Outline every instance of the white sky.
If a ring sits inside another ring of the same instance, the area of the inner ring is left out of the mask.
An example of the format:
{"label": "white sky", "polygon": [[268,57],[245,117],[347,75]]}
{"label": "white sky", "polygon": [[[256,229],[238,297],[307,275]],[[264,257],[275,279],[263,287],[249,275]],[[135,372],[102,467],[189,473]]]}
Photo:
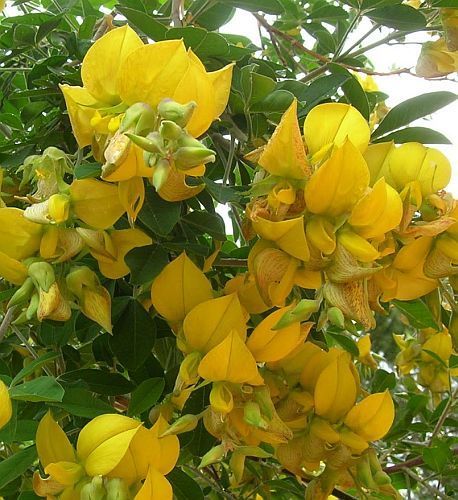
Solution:
{"label": "white sky", "polygon": [[[407,99],[424,93],[444,90],[458,92],[458,86],[456,82],[439,80],[435,81],[427,80],[406,74],[401,75],[379,76],[374,77],[381,91],[389,95],[387,104],[390,108]],[[452,165],[452,180],[449,188],[457,197],[458,193],[458,103],[454,103],[436,112],[430,117],[413,122],[413,125],[431,128],[444,134],[451,141],[453,145],[433,145],[448,157]],[[421,45],[410,44],[406,45],[381,46],[369,52],[368,57],[375,62],[377,72],[386,72],[405,67],[414,67],[421,49]],[[220,31],[224,33],[235,33],[249,37],[256,45],[260,46],[259,32],[256,19],[246,11],[237,10],[236,14],[228,24],[222,27]],[[354,42],[370,29],[372,25],[368,19],[364,19],[353,36]],[[381,38],[389,32],[385,29],[385,33],[375,32],[366,40],[365,45]],[[411,35],[407,41],[412,42],[423,40],[427,35],[423,34]]]}

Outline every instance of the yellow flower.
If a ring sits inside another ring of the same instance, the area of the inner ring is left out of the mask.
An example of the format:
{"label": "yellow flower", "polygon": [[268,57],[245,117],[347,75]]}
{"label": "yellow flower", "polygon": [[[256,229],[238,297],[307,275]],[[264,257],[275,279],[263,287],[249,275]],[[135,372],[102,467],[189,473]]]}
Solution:
{"label": "yellow flower", "polygon": [[393,423],[395,414],[394,405],[390,394],[387,389],[385,392],[373,394],[365,398],[350,410],[344,420],[345,425],[357,434],[367,441],[374,441],[382,438],[386,435]]}
{"label": "yellow flower", "polygon": [[335,229],[333,225],[326,217],[320,216],[311,216],[307,221],[306,231],[307,239],[321,252],[326,255],[332,254],[336,248],[336,244]]}
{"label": "yellow flower", "polygon": [[435,354],[441,359],[442,359],[447,366],[452,352],[452,340],[448,331],[446,330],[434,334],[426,340],[422,347],[422,352],[421,357],[423,361],[429,362],[433,362],[438,363],[438,361],[426,351],[429,351]]}
{"label": "yellow flower", "polygon": [[372,356],[371,351],[371,339],[369,334],[363,336],[358,339],[357,343],[359,354],[358,359],[361,363],[370,367],[373,369],[377,369],[377,364]]}
{"label": "yellow flower", "polygon": [[19,261],[32,256],[39,250],[43,229],[41,225],[30,221],[24,217],[24,211],[16,208],[8,207],[0,208],[0,252],[11,258]]}
{"label": "yellow flower", "polygon": [[74,215],[85,223],[97,229],[106,229],[110,227],[124,214],[126,209],[121,203],[118,192],[118,187],[108,183],[94,179],[73,180],[70,189],[70,194]]}
{"label": "yellow flower", "polygon": [[270,241],[275,242],[278,247],[293,257],[305,261],[309,260],[310,256],[304,228],[304,216],[293,219],[285,220],[277,222],[272,221],[259,217],[254,216],[252,222],[253,228],[260,237]]}
{"label": "yellow flower", "polygon": [[284,314],[291,310],[291,307],[284,307],[272,313],[259,323],[253,331],[247,341],[247,346],[253,355],[257,362],[272,362],[281,360],[288,355],[299,345],[305,340],[313,323],[308,323],[306,328],[301,328],[301,323],[297,321],[283,328],[273,330],[273,328],[278,322]]}
{"label": "yellow flower", "polygon": [[225,294],[237,293],[240,302],[249,314],[258,314],[264,312],[270,308],[263,300],[256,285],[255,277],[249,273],[244,273],[242,274],[238,274],[227,282],[224,289]]}
{"label": "yellow flower", "polygon": [[368,145],[370,137],[370,131],[369,126],[363,116],[351,105],[339,103],[328,103],[318,105],[311,110],[307,116],[304,123],[304,136],[305,142],[308,148],[308,153],[313,156],[313,160],[321,160],[324,156],[333,145],[339,147],[343,146],[346,141],[350,141],[361,153],[364,152]]}
{"label": "yellow flower", "polygon": [[232,330],[221,342],[207,353],[202,360],[199,366],[198,372],[201,377],[207,380],[214,382],[223,381],[235,383],[246,383],[254,385],[263,385],[263,380],[258,371],[255,359],[236,330]]}
{"label": "yellow flower", "polygon": [[369,171],[365,161],[360,152],[349,139],[345,139],[341,146],[336,146],[333,150],[330,157],[316,170],[307,183],[304,194],[307,207],[314,214],[326,215],[334,217],[349,213],[365,192],[369,184]]}
{"label": "yellow flower", "polygon": [[232,294],[202,302],[194,307],[186,316],[183,323],[183,332],[187,347],[191,350],[196,350],[205,354],[223,341],[232,330],[237,331],[243,342],[246,337],[246,317],[236,294]]}
{"label": "yellow flower", "polygon": [[130,270],[124,260],[127,253],[132,249],[149,245],[152,241],[150,237],[137,228],[133,229],[115,230],[110,233],[103,231],[96,231],[80,228],[76,228],[79,234],[88,246],[93,257],[98,261],[100,272],[106,277],[112,279],[118,279],[130,273]]}
{"label": "yellow flower", "polygon": [[186,315],[197,305],[209,299],[213,298],[212,288],[210,283],[203,273],[187,256],[184,251],[182,254],[167,265],[155,279],[151,288],[151,297],[152,303],[158,313],[171,323],[175,323],[183,321]]}
{"label": "yellow flower", "polygon": [[452,51],[448,49],[446,42],[444,38],[439,38],[438,40],[424,43],[416,66],[416,74],[423,77],[430,78],[443,76],[457,71],[458,67],[458,50]]}
{"label": "yellow flower", "polygon": [[259,159],[258,164],[272,175],[288,179],[302,180],[310,175],[310,167],[307,161],[305,150],[297,118],[297,101],[295,98],[293,102],[284,114]]}
{"label": "yellow flower", "polygon": [[[155,108],[163,98],[171,98],[183,105],[194,100],[199,108],[188,125],[188,130],[194,137],[203,134],[211,124],[225,109],[229,95],[232,71],[232,64],[220,70],[208,73],[193,51],[187,51],[182,40],[171,40],[145,45],[132,29],[127,25],[110,31],[94,43],[87,53],[83,61],[81,72],[84,87],[61,86],[66,102],[73,130],[80,147],[91,144],[94,132],[109,133],[111,119],[97,114],[97,108],[106,112],[108,117],[117,112],[116,108],[110,109],[122,103],[128,106],[142,101]],[[146,66],[150,71],[143,71]]]}
{"label": "yellow flower", "polygon": [[0,429],[4,427],[10,420],[12,416],[12,404],[9,395],[8,389],[6,385],[0,380]]}
{"label": "yellow flower", "polygon": [[356,400],[358,390],[354,375],[350,368],[348,359],[344,355],[340,355],[325,368],[319,376],[316,383],[314,392],[315,410],[316,414],[334,423],[342,419],[353,406]]}

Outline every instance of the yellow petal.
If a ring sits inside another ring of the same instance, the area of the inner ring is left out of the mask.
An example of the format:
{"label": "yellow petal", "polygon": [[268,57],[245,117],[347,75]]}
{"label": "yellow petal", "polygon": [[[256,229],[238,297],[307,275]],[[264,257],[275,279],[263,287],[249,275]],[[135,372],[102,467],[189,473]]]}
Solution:
{"label": "yellow petal", "polygon": [[173,491],[171,486],[167,479],[158,471],[152,467],[151,467],[144,483],[139,491],[134,498],[134,500],[173,500]]}
{"label": "yellow petal", "polygon": [[[111,262],[104,259],[98,259],[100,272],[109,279],[117,279],[130,273],[130,270],[124,260],[126,254],[134,248],[146,246],[152,244],[152,239],[142,231],[136,228],[134,229],[114,230],[110,235],[111,240],[116,252],[116,259]],[[97,258],[97,255],[93,255]]]}
{"label": "yellow petal", "polygon": [[76,216],[85,223],[97,229],[105,229],[111,226],[124,214],[125,210],[121,204],[118,193],[118,189],[116,185],[111,184],[93,179],[73,180],[70,189],[73,209]]}
{"label": "yellow petal", "polygon": [[362,196],[369,184],[369,171],[360,151],[347,139],[342,146],[334,149],[329,159],[315,171],[307,183],[305,191],[305,200],[308,208],[312,213],[333,216],[338,216],[350,211]]}
{"label": "yellow petal", "polygon": [[389,430],[393,422],[395,414],[393,401],[390,394],[387,389],[385,392],[373,394],[364,399],[351,409],[344,420],[345,424],[357,434],[367,441],[374,441],[383,438]]}
{"label": "yellow petal", "polygon": [[87,459],[91,453],[105,442],[114,437],[131,430],[137,430],[140,424],[139,422],[131,418],[115,414],[107,414],[96,417],[83,427],[78,437],[77,448],[78,457],[83,460]]}
{"label": "yellow petal", "polygon": [[153,282],[151,290],[151,297],[152,303],[155,308],[167,321],[172,322],[182,321],[185,317],[187,313],[197,305],[213,297],[212,289],[210,283],[203,273],[187,256],[184,251],[180,256],[166,266]]}
{"label": "yellow petal", "polygon": [[36,436],[36,443],[38,455],[42,465],[45,469],[49,464],[62,461],[69,462],[76,462],[75,452],[65,433],[52,417],[49,410],[41,420],[38,426]]}
{"label": "yellow petal", "polygon": [[76,86],[70,86],[66,84],[58,86],[63,93],[73,132],[80,148],[92,144],[92,138],[94,134],[94,130],[91,124],[91,120],[96,112],[93,106],[97,105],[97,100],[85,88]]}
{"label": "yellow petal", "polygon": [[401,220],[403,212],[402,201],[398,193],[381,178],[375,184],[372,190],[362,198],[359,201],[353,209],[350,217],[348,221],[353,227],[359,235],[366,239],[380,237],[389,231],[396,228],[399,224]]}
{"label": "yellow petal", "polygon": [[304,217],[302,216],[297,218],[276,222],[257,217],[252,221],[252,227],[260,237],[276,243],[278,247],[290,255],[300,260],[306,261],[309,260],[310,256],[304,229]]}
{"label": "yellow petal", "polygon": [[225,294],[237,293],[241,304],[249,314],[258,314],[264,312],[270,308],[263,300],[256,285],[254,277],[248,273],[243,274],[239,274],[227,282],[224,289]]}
{"label": "yellow petal", "polygon": [[145,45],[132,52],[125,60],[120,75],[119,95],[124,102],[130,105],[139,102],[145,102],[155,108],[163,98],[172,98],[177,87],[190,65],[189,58],[182,40],[167,40]]}
{"label": "yellow petal", "polygon": [[102,286],[98,286],[94,288],[85,288],[80,304],[81,310],[83,314],[97,323],[108,332],[112,333],[111,314],[111,297],[108,291]]}
{"label": "yellow petal", "polygon": [[306,229],[306,234],[309,241],[319,250],[325,255],[329,255],[334,252],[336,247],[335,228],[326,218],[319,216],[313,216],[308,219]]}
{"label": "yellow petal", "polygon": [[368,241],[354,232],[346,228],[344,228],[337,233],[337,240],[358,260],[362,262],[372,262],[378,258],[380,254]]}
{"label": "yellow petal", "polygon": [[24,212],[19,209],[11,207],[0,208],[0,251],[12,258],[19,260],[32,256],[39,249],[43,226],[39,224],[32,222],[24,217]]}
{"label": "yellow petal", "polygon": [[393,187],[400,191],[412,181],[419,181],[422,195],[425,196],[436,192],[446,187],[450,180],[451,176],[451,165],[447,158],[439,151],[433,148],[427,148],[421,144],[412,142],[404,144],[392,151],[389,158],[389,170],[390,176],[393,181]]}
{"label": "yellow petal", "polygon": [[284,307],[272,313],[259,323],[253,331],[246,343],[247,347],[252,353],[257,362],[272,362],[277,361],[285,357],[293,351],[299,344],[303,342],[305,337],[301,328],[300,322],[298,321],[284,328],[273,330],[272,329],[284,314],[292,308],[290,307]]}
{"label": "yellow petal", "polygon": [[[439,357],[447,364],[448,364],[451,355],[453,350],[452,347],[452,340],[451,335],[445,330],[441,332],[434,334],[424,343],[422,347],[423,351],[430,351],[434,353]],[[422,352],[422,359],[428,362],[432,362],[432,356],[426,352]]]}
{"label": "yellow petal", "polygon": [[6,254],[0,251],[0,277],[13,284],[17,285],[21,285],[26,279],[28,275],[27,267],[19,261],[15,259],[10,257]]}
{"label": "yellow petal", "polygon": [[136,33],[126,24],[125,26],[109,31],[92,45],[84,57],[81,69],[81,76],[84,86],[95,99],[108,104],[116,104],[120,102],[119,93],[119,83],[122,78],[124,69],[124,64],[129,55],[137,49],[143,47],[143,43]]}
{"label": "yellow petal", "polygon": [[357,390],[355,379],[353,374],[350,369],[348,360],[343,356],[339,356],[325,368],[318,378],[315,388],[314,394],[315,406],[315,413],[334,423],[342,419],[353,406],[356,400]]}
{"label": "yellow petal", "polygon": [[357,109],[348,104],[336,103],[327,103],[316,106],[312,109],[307,116],[304,123],[304,138],[308,148],[309,154],[314,155],[322,150],[327,148],[332,144],[339,147],[343,145],[348,138],[360,152],[364,152],[369,142],[370,136],[370,129],[368,124],[364,118]]}
{"label": "yellow petal", "polygon": [[227,414],[231,412],[234,406],[234,402],[232,393],[228,385],[223,382],[215,382],[210,393],[210,404],[213,410],[220,413]]}
{"label": "yellow petal", "polygon": [[174,435],[165,436],[160,438],[159,437],[162,433],[166,431],[169,426],[166,420],[160,415],[158,419],[149,432],[151,436],[151,445],[150,462],[153,467],[163,474],[168,474],[175,466],[178,460],[180,451],[180,445],[178,437]]}
{"label": "yellow petal", "polygon": [[307,161],[303,142],[297,118],[297,100],[295,99],[283,116],[280,122],[262,153],[258,163],[267,171],[273,175],[281,177],[302,180],[310,175],[310,167]]}
{"label": "yellow petal", "polygon": [[69,462],[62,461],[55,463],[50,463],[45,469],[45,473],[50,475],[51,479],[61,484],[66,486],[70,486],[75,484],[81,479],[84,474],[83,468],[78,464],[74,462]]}
{"label": "yellow petal", "polygon": [[123,208],[127,213],[131,220],[135,221],[143,205],[145,197],[145,188],[143,178],[135,176],[128,180],[122,181],[118,183],[118,189],[120,202]]}
{"label": "yellow petal", "polygon": [[183,327],[184,334],[187,344],[191,350],[195,350],[206,353],[220,343],[232,330],[236,330],[243,341],[246,337],[246,318],[236,294],[229,295],[205,301],[195,306],[186,316],[184,320]]}
{"label": "yellow petal", "polygon": [[12,416],[12,404],[9,395],[8,389],[6,385],[0,379],[0,429],[4,427],[10,420]]}
{"label": "yellow petal", "polygon": [[212,81],[208,78],[204,67],[195,54],[191,50],[188,52],[189,62],[189,66],[171,97],[178,103],[183,104],[193,101],[198,105],[186,127],[187,131],[194,137],[198,137],[204,133],[218,115],[216,109],[215,96]]}
{"label": "yellow petal", "polygon": [[216,117],[219,117],[223,113],[226,108],[230,93],[234,63],[232,63],[227,65],[219,70],[207,73],[207,77],[212,84],[215,103],[215,109]]}
{"label": "yellow petal", "polygon": [[369,145],[367,149],[364,153],[364,159],[366,160],[370,173],[370,185],[374,185],[376,181],[383,177],[384,177],[387,183],[394,186],[394,183],[390,176],[389,167],[389,159],[392,152],[394,151],[395,147],[394,142],[390,142],[374,144]]}
{"label": "yellow petal", "polygon": [[[173,202],[185,200],[193,197],[200,193],[205,188],[205,184],[194,186],[190,186],[186,184],[186,174],[191,175],[191,171],[184,172],[175,168],[171,168],[167,179],[158,192],[159,196],[163,199],[167,201]],[[199,172],[199,177],[205,173],[205,168],[203,165],[203,171]]]}
{"label": "yellow petal", "polygon": [[263,384],[263,380],[259,374],[255,359],[240,337],[239,333],[233,330],[224,340],[205,355],[200,364],[198,371],[200,376],[206,380],[213,381],[225,381],[235,383],[249,383],[253,385],[259,385]]}

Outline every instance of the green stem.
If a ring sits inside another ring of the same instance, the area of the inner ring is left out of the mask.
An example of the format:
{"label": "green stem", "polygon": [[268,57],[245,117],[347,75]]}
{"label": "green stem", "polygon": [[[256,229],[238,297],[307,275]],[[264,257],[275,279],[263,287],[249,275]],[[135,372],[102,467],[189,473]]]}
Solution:
{"label": "green stem", "polygon": [[334,54],[333,60],[336,60],[339,56],[342,49],[349,35],[353,30],[355,26],[359,20],[360,19],[361,11],[358,9],[356,12],[354,17],[349,24]]}

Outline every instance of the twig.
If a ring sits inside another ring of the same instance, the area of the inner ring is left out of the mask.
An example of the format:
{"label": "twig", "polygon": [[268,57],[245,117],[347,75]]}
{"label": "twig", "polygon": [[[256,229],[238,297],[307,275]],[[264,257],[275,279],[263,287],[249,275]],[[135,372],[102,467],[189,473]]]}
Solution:
{"label": "twig", "polygon": [[[407,468],[411,468],[424,465],[425,463],[423,457],[418,457],[411,459],[392,466],[383,467],[383,471],[387,473],[387,474],[391,474],[396,472],[401,471]],[[458,455],[458,447],[451,450],[453,454]]]}
{"label": "twig", "polygon": [[[13,331],[21,342],[25,345],[24,346],[29,352],[34,359],[38,359],[40,357],[39,356],[35,350],[30,344],[19,329],[14,325],[10,325]],[[53,376],[52,372],[44,365],[43,364],[42,368],[48,376]]]}
{"label": "twig", "polygon": [[441,415],[436,424],[429,440],[428,446],[431,446],[431,444],[435,437],[437,436],[441,429],[442,425],[443,425],[452,406],[455,398],[458,392],[458,388],[457,387],[453,393],[452,393],[443,410]]}
{"label": "twig", "polygon": [[13,318],[15,307],[13,306],[7,310],[0,325],[0,342],[2,341],[10,325],[13,320]]}
{"label": "twig", "polygon": [[247,259],[227,258],[220,258],[222,259],[218,259],[214,266],[219,267],[247,267],[248,263]]}
{"label": "twig", "polygon": [[182,25],[182,16],[181,16],[183,0],[172,0],[171,16],[172,18],[173,26],[176,27],[181,27]]}
{"label": "twig", "polygon": [[409,469],[404,467],[403,472],[404,472],[413,479],[418,482],[433,495],[434,495],[434,499],[437,496],[444,499],[450,499],[451,497],[439,491],[432,487],[419,476]]}

